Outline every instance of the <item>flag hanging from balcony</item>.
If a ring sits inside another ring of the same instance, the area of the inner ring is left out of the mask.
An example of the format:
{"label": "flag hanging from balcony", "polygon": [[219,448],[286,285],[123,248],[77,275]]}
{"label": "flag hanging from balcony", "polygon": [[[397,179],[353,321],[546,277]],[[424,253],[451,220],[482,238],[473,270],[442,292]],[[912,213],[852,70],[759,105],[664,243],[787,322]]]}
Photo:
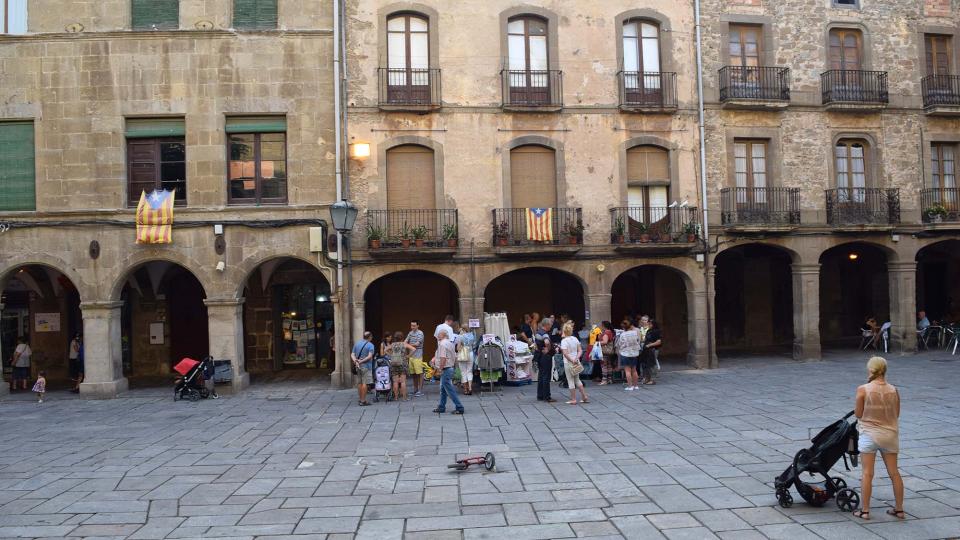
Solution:
{"label": "flag hanging from balcony", "polygon": [[175,191],[155,190],[148,194],[142,191],[140,200],[138,204],[136,216],[136,243],[155,244],[172,243],[172,231]]}
{"label": "flag hanging from balcony", "polygon": [[526,219],[527,239],[532,241],[553,242],[552,223],[552,210],[549,208],[526,208]]}

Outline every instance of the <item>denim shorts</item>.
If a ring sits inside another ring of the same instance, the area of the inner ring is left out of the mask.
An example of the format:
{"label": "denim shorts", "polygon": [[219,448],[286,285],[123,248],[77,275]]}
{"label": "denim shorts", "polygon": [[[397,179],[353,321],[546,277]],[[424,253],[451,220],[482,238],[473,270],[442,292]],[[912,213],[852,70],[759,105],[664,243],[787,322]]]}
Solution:
{"label": "denim shorts", "polygon": [[620,368],[626,367],[630,367],[635,368],[638,366],[638,357],[622,356],[620,358]]}
{"label": "denim shorts", "polygon": [[861,454],[873,454],[878,451],[882,454],[892,453],[896,453],[886,449],[879,447],[867,433],[861,431],[859,435],[858,444],[858,449]]}

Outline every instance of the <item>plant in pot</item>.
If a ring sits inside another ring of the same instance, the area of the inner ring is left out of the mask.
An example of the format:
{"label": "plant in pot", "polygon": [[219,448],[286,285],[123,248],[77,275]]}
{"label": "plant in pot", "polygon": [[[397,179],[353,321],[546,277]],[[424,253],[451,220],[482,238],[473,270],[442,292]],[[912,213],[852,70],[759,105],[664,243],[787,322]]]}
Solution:
{"label": "plant in pot", "polygon": [[372,249],[378,249],[381,247],[381,243],[385,233],[382,227],[375,225],[367,225],[366,232],[369,247]]}
{"label": "plant in pot", "polygon": [[448,247],[453,248],[457,247],[458,235],[457,227],[452,224],[445,224],[442,229],[442,235],[447,244]]}
{"label": "plant in pot", "polygon": [[425,239],[428,233],[428,228],[423,225],[419,225],[411,229],[411,233],[413,236],[416,247],[424,247]]}
{"label": "plant in pot", "polygon": [[564,228],[566,231],[568,238],[570,244],[578,244],[581,240],[585,228],[581,220],[568,222]]}
{"label": "plant in pot", "polygon": [[496,226],[494,231],[496,240],[498,246],[507,246],[509,242],[510,234],[510,225],[508,221],[503,221],[498,225]]}
{"label": "plant in pot", "polygon": [[615,220],[613,230],[613,234],[615,243],[619,244],[623,244],[625,240],[625,223],[623,217],[619,216]]}
{"label": "plant in pot", "polygon": [[943,219],[947,217],[948,213],[947,209],[942,204],[936,203],[923,211],[927,222],[934,223],[940,223]]}
{"label": "plant in pot", "polygon": [[687,223],[684,227],[684,234],[686,235],[686,239],[687,243],[692,243],[696,242],[697,237],[698,233],[698,225],[692,221]]}
{"label": "plant in pot", "polygon": [[640,243],[650,243],[651,239],[647,226],[643,223],[638,223],[635,227],[637,232]]}
{"label": "plant in pot", "polygon": [[411,243],[412,236],[411,234],[411,230],[405,221],[402,228],[401,227],[400,238],[401,244],[403,248],[409,248]]}

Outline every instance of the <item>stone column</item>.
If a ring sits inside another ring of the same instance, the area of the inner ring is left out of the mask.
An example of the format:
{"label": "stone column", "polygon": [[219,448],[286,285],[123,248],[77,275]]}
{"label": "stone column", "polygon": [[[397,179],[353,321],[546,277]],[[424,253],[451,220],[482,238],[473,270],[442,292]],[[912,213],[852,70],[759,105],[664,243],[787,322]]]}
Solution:
{"label": "stone column", "polygon": [[589,308],[591,320],[585,321],[585,325],[596,324],[599,326],[602,321],[611,320],[612,314],[611,304],[612,294],[606,293],[598,294],[587,294],[587,310]]}
{"label": "stone column", "polygon": [[460,312],[459,316],[461,325],[466,327],[470,318],[482,319],[483,303],[483,298],[465,297],[460,297],[459,302]]}
{"label": "stone column", "polygon": [[[3,371],[4,370],[0,369],[0,396],[9,394],[9,387],[7,382],[3,380]],[[6,358],[5,353],[2,348],[2,344],[0,344],[0,359]],[[0,314],[1,316],[4,308],[4,304],[0,303]]]}
{"label": "stone column", "polygon": [[889,295],[889,301],[891,309],[891,343],[890,352],[896,350],[902,353],[916,351],[916,261],[911,261],[888,263]]}
{"label": "stone column", "polygon": [[122,302],[84,302],[80,305],[83,323],[84,357],[84,380],[80,387],[80,392],[84,397],[97,398],[112,398],[128,389],[128,380],[123,376],[122,361],[121,330],[121,312]]}
{"label": "stone column", "polygon": [[330,376],[331,378],[331,385],[334,387],[344,388],[349,385],[351,374],[349,364],[350,363],[349,356],[350,349],[349,338],[346,331],[348,327],[348,319],[344,308],[345,304],[342,300],[342,291],[331,295],[331,300],[334,310],[334,350],[335,358],[334,369]]}
{"label": "stone column", "polygon": [[793,328],[794,332],[793,351],[793,360],[821,360],[821,349],[819,328],[820,310],[820,264],[792,264]]}
{"label": "stone column", "polygon": [[230,360],[233,373],[231,381],[231,385],[234,391],[238,391],[249,386],[249,375],[245,370],[244,354],[245,350],[243,336],[243,304],[245,299],[225,298],[212,298],[204,300],[208,313],[209,354],[216,360]]}
{"label": "stone column", "polygon": [[348,344],[348,350],[352,350],[353,344],[362,339],[365,329],[365,301],[353,301],[353,335]]}
{"label": "stone column", "polygon": [[708,291],[703,290],[697,291],[686,290],[688,313],[688,345],[687,364],[699,369],[716,368],[718,364],[716,356],[709,353],[711,349],[710,344],[713,334],[710,330],[707,316],[708,312]]}

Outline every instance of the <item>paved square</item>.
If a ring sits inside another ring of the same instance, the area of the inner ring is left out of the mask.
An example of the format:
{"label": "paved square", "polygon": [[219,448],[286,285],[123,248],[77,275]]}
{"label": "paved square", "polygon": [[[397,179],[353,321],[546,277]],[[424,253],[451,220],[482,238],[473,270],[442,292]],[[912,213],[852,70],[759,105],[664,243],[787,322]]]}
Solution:
{"label": "paved square", "polygon": [[[882,513],[893,497],[884,470],[877,470],[873,521],[861,522],[832,505],[813,509],[800,500],[789,510],[777,507],[771,483],[812,434],[853,408],[854,388],[864,380],[865,354],[830,355],[820,363],[797,363],[776,359],[729,360],[721,370],[664,372],[659,385],[628,393],[617,387],[589,386],[592,403],[578,407],[537,403],[533,386],[506,389],[503,394],[465,397],[466,416],[432,415],[438,385],[428,386],[428,397],[409,402],[357,407],[354,392],[327,390],[306,382],[256,385],[240,395],[193,403],[172,401],[172,390],[136,390],[115,401],[86,401],[55,393],[40,407],[26,395],[14,395],[1,404],[4,441],[0,450],[0,537],[195,538],[510,538],[732,538],[920,539],[960,537],[960,358],[932,352],[914,356],[890,355],[890,380],[903,395],[901,467],[905,477],[907,522],[895,522]],[[498,471],[490,473],[476,467],[456,474],[445,467],[459,455],[495,452]],[[845,472],[841,464],[835,471],[856,487],[860,471]]]}

